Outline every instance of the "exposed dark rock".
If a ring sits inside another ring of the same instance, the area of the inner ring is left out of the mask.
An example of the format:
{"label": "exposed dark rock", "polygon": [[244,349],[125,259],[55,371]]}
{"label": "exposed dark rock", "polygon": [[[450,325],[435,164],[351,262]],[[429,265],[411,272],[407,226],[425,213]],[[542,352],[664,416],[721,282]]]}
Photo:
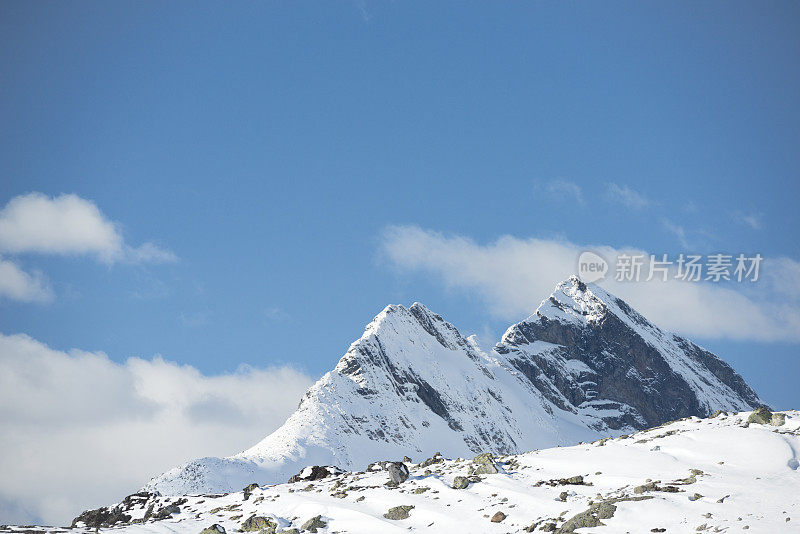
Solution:
{"label": "exposed dark rock", "polygon": [[748,417],[747,421],[748,423],[767,424],[771,424],[773,415],[768,408],[764,406],[760,406]]}
{"label": "exposed dark rock", "polygon": [[470,482],[468,478],[463,476],[455,476],[452,486],[455,489],[466,489],[469,485]]}
{"label": "exposed dark rock", "polygon": [[[73,528],[80,523],[85,525],[89,528],[106,528],[118,524],[122,524],[145,521],[153,516],[153,510],[155,502],[151,503],[145,514],[143,519],[133,521],[129,512],[135,508],[143,508],[147,507],[148,501],[155,500],[156,493],[142,491],[125,497],[121,503],[114,507],[104,507],[92,510],[85,511],[72,521]],[[178,506],[186,502],[186,499],[181,499],[174,503]],[[162,519],[165,517],[159,517],[158,519]]]}
{"label": "exposed dark rock", "polygon": [[415,507],[412,505],[403,505],[390,508],[386,514],[384,514],[384,517],[391,520],[401,520],[405,519],[409,517],[409,512]]}
{"label": "exposed dark rock", "polygon": [[483,453],[476,456],[471,462],[477,466],[470,469],[471,474],[497,474],[499,471],[494,461],[494,456],[490,453]]}
{"label": "exposed dark rock", "polygon": [[507,517],[506,514],[501,511],[497,511],[491,518],[490,521],[494,523],[498,523],[503,521]]}
{"label": "exposed dark rock", "polygon": [[71,525],[73,529],[81,523],[87,527],[97,529],[110,527],[118,523],[127,523],[131,521],[131,516],[123,512],[118,508],[110,509],[106,507],[85,511],[73,520]]}
{"label": "exposed dark rock", "polygon": [[605,500],[591,505],[589,509],[574,516],[567,520],[561,527],[556,530],[556,534],[569,534],[574,533],[576,529],[588,527],[592,527],[603,526],[602,519],[610,519],[614,514],[616,510],[616,503],[627,501],[634,501],[650,499],[653,497],[647,496],[640,497],[622,497]]}
{"label": "exposed dark rock", "polygon": [[408,479],[410,474],[408,467],[404,463],[398,462],[393,462],[388,465],[387,469],[388,473],[389,471],[390,481],[396,484],[400,484],[404,482]]}
{"label": "exposed dark rock", "polygon": [[558,479],[552,479],[545,481],[540,481],[533,485],[537,487],[544,485],[552,486],[567,485],[592,485],[586,483],[581,475]]}
{"label": "exposed dark rock", "polygon": [[[613,302],[621,311],[623,318],[608,312],[608,307],[600,301],[594,301],[598,308],[597,319],[584,323],[554,320],[543,313],[514,326],[507,332],[499,349],[523,375],[553,403],[564,410],[573,411],[589,401],[598,411],[606,408],[619,410],[618,415],[602,417],[608,428],[617,429],[627,426],[643,429],[688,416],[708,417],[712,411],[702,406],[696,393],[682,377],[674,372],[662,354],[628,324],[652,330],[681,350],[690,359],[726,385],[752,407],[760,404],[758,396],[730,366],[713,354],[685,339],[659,330],[623,301],[617,299]],[[543,341],[559,346],[546,353],[526,352],[526,347],[536,341]],[[558,361],[576,361],[584,370],[579,374],[566,373]],[[551,297],[550,304],[555,308],[568,308],[572,303]],[[574,278],[572,287],[585,294],[580,281]]]}
{"label": "exposed dark rock", "polygon": [[339,468],[332,466],[315,466],[317,465],[304,468],[301,472],[291,477],[288,481],[288,483],[293,483],[303,481],[314,481],[343,473]]}
{"label": "exposed dark rock", "polygon": [[264,530],[274,532],[277,527],[277,524],[268,518],[261,516],[253,515],[242,523],[239,529],[243,532],[256,532]]}
{"label": "exposed dark rock", "polygon": [[317,533],[318,529],[325,528],[328,524],[322,520],[321,515],[318,515],[309,519],[301,526],[301,530],[306,531],[313,533]]}
{"label": "exposed dark rock", "polygon": [[436,453],[433,457],[429,458],[418,464],[418,467],[423,468],[428,467],[432,465],[437,463],[441,463],[445,461],[440,453]]}

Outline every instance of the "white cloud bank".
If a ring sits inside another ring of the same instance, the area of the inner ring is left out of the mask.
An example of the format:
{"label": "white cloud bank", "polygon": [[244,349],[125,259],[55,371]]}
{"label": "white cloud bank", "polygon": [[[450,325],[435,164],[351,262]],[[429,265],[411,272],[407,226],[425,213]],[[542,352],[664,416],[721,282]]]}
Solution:
{"label": "white cloud bank", "polygon": [[123,364],[112,362],[105,354],[73,350],[68,352],[56,351],[25,335],[0,335],[0,523],[27,523],[65,524],[84,509],[106,505],[140,488],[149,478],[192,458],[210,455],[230,455],[250,446],[279,426],[294,409],[313,379],[289,367],[258,369],[243,367],[230,374],[207,376],[192,367],[168,362],[158,357],[151,360],[131,358]]}
{"label": "white cloud bank", "polygon": [[[150,242],[134,247],[127,245],[117,225],[105,217],[93,202],[71,194],[49,197],[41,193],[34,192],[12,198],[0,211],[0,253],[11,254],[88,255],[108,264],[119,262],[134,263],[156,263],[173,262],[177,260],[175,254]],[[53,292],[41,274],[25,272],[14,259],[0,258],[0,297],[23,302],[47,302],[53,299]]]}
{"label": "white cloud bank", "polygon": [[32,274],[25,271],[12,261],[0,258],[0,297],[4,297],[23,302],[47,302],[51,301],[53,297],[53,293],[48,283],[42,274],[37,272]]}
{"label": "white cloud bank", "polygon": [[51,198],[41,193],[34,192],[12,198],[0,212],[0,250],[12,253],[35,253],[69,255],[93,255],[103,262],[110,263],[119,261],[138,262],[169,262],[177,260],[173,253],[148,242],[136,248],[126,245],[117,225],[106,218],[94,203],[73,194],[66,194]]}
{"label": "white cloud bank", "polygon": [[[382,239],[382,254],[400,270],[425,272],[437,276],[447,287],[475,292],[483,298],[492,313],[506,321],[517,321],[531,314],[542,300],[550,294],[557,283],[576,273],[578,255],[585,250],[594,250],[611,262],[619,253],[646,254],[643,250],[619,250],[605,246],[581,246],[565,241],[526,239],[504,236],[489,244],[480,244],[466,237],[445,235],[413,226],[397,226],[386,229]],[[629,283],[614,282],[614,265],[601,285],[630,304],[663,328],[693,337],[769,341],[800,341],[800,263],[787,258],[767,258],[761,265],[762,281],[741,284],[747,291],[739,291],[718,284],[685,282],[676,280]]]}

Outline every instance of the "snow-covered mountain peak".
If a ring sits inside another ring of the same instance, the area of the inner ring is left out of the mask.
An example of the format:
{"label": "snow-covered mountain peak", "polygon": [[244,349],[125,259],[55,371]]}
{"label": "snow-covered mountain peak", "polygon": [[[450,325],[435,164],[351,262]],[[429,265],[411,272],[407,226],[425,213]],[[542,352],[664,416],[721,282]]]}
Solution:
{"label": "snow-covered mountain peak", "polygon": [[530,318],[511,327],[491,351],[482,351],[475,337],[464,338],[454,326],[420,303],[387,306],[372,320],[335,366],[307,391],[298,408],[281,427],[250,449],[229,458],[206,458],[187,463],[152,480],[145,488],[167,494],[232,491],[254,481],[268,483],[284,481],[307,465],[335,465],[344,469],[361,468],[371,461],[412,457],[428,457],[439,451],[452,456],[469,456],[480,452],[509,453],[583,441],[629,432],[690,415],[708,415],[714,410],[744,410],[761,403],[757,396],[727,364],[685,339],[664,332],[601,287],[572,278],[561,283]]}
{"label": "snow-covered mountain peak", "polygon": [[544,317],[550,320],[586,323],[592,321],[599,321],[608,311],[608,306],[605,301],[610,300],[608,294],[594,284],[587,284],[573,276],[557,285],[550,297],[544,300],[537,309],[534,316],[538,318]]}
{"label": "snow-covered mountain peak", "polygon": [[574,274],[556,286],[550,296],[542,301],[534,313],[524,321],[510,327],[503,336],[502,342],[511,344],[533,341],[524,337],[525,325],[545,325],[552,322],[579,327],[600,326],[608,316],[613,316],[621,322],[650,340],[654,339],[659,343],[668,334],[649,321],[625,302],[594,283],[583,282]]}

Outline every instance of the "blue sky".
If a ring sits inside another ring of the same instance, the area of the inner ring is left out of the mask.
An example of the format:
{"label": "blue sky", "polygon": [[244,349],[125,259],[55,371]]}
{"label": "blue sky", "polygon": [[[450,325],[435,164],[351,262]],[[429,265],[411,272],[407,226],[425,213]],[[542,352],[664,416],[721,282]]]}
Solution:
{"label": "blue sky", "polygon": [[[794,3],[689,2],[588,4],[538,3],[519,4],[368,2],[199,4],[4,2],[0,8],[0,205],[25,193],[73,194],[94,204],[132,248],[150,242],[178,258],[174,262],[102,261],[88,254],[5,253],[1,256],[29,272],[39,271],[53,293],[49,303],[2,300],[0,322],[4,334],[24,333],[54,348],[104,351],[114,360],[157,355],[213,375],[246,363],[259,367],[287,362],[317,376],[330,368],[371,318],[387,304],[421,301],[466,332],[499,336],[518,311],[498,312],[478,286],[442,283],[448,276],[410,267],[385,254],[387,228],[409,225],[448,237],[463,236],[485,247],[504,235],[661,252],[744,252],[800,260],[798,200],[800,159],[800,7]],[[713,335],[692,337],[733,363],[771,403],[798,406],[797,390],[775,366],[798,371],[796,339],[753,340]],[[614,186],[642,198],[643,204],[614,194]],[[531,313],[545,293],[529,301]]]}
{"label": "blue sky", "polygon": [[489,347],[511,323],[524,319],[575,266],[580,251],[763,255],[762,278],[755,284],[632,284],[607,286],[660,325],[688,336],[728,360],[775,408],[800,408],[796,379],[800,371],[800,151],[800,5],[795,2],[622,2],[584,3],[372,2],[0,2],[0,387],[3,431],[0,441],[0,523],[65,524],[81,510],[119,500],[155,475],[193,457],[230,454],[251,445],[282,423],[309,384],[332,366],[384,305],[420,301]]}

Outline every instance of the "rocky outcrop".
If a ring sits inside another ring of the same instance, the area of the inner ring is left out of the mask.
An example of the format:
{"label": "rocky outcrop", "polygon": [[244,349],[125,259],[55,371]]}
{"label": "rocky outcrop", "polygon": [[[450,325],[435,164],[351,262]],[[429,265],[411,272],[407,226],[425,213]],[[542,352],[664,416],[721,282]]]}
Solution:
{"label": "rocky outcrop", "polygon": [[292,483],[306,481],[314,481],[323,479],[335,475],[340,474],[342,470],[334,466],[319,466],[315,465],[313,466],[308,466],[304,468],[297,474],[289,478],[288,483]]}

